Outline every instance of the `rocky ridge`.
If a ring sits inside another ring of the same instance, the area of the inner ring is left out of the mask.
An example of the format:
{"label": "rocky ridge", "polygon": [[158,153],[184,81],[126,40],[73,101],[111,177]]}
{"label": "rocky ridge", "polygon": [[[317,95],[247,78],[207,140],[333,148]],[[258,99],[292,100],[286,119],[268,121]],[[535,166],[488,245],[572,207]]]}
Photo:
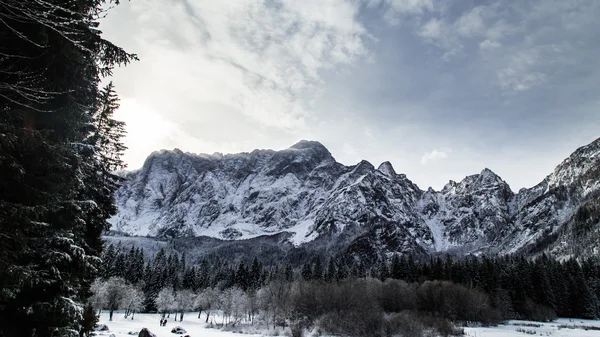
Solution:
{"label": "rocky ridge", "polygon": [[[322,243],[336,249],[359,253],[367,251],[385,254],[392,252],[411,253],[434,253],[439,252],[504,254],[524,251],[554,233],[561,233],[580,208],[598,197],[600,186],[600,138],[574,152],[537,186],[514,193],[500,177],[487,168],[458,182],[449,182],[441,191],[429,190],[423,191],[403,174],[398,174],[388,161],[376,168],[365,160],[353,166],[345,166],[337,162],[326,148],[318,142],[302,141],[283,151],[263,150],[229,155],[184,153],[178,150],[156,152],[149,156],[142,169],[126,174],[127,180],[116,195],[118,214],[110,220],[114,229],[134,235],[164,237],[207,236],[230,240],[237,240],[288,232],[288,241],[296,245]],[[554,244],[561,239],[555,234]]]}

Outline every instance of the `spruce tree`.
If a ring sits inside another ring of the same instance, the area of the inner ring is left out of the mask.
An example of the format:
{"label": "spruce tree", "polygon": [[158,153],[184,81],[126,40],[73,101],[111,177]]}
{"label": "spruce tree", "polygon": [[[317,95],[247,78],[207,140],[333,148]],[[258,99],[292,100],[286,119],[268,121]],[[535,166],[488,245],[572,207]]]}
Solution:
{"label": "spruce tree", "polygon": [[301,275],[304,280],[311,280],[312,278],[312,272],[311,265],[307,262],[305,263],[304,263],[301,271]]}
{"label": "spruce tree", "polygon": [[323,269],[322,262],[320,257],[321,256],[317,257],[315,262],[312,274],[313,279],[318,280],[322,279],[323,277]]}
{"label": "spruce tree", "polygon": [[337,268],[335,262],[333,258],[330,258],[328,264],[327,271],[325,272],[324,279],[327,282],[331,282],[335,277],[337,273]]}
{"label": "spruce tree", "polygon": [[392,259],[390,270],[390,277],[396,279],[402,279],[404,275],[399,257],[395,254]]}
{"label": "spruce tree", "polygon": [[113,244],[111,243],[101,256],[103,261],[102,266],[100,269],[101,271],[100,276],[105,279],[115,276],[114,273],[114,264],[117,257],[117,253]]}
{"label": "spruce tree", "polygon": [[289,282],[292,282],[293,280],[293,270],[291,264],[287,264],[284,269],[284,279]]}
{"label": "spruce tree", "polygon": [[251,281],[250,283],[249,273],[244,263],[243,262],[239,264],[235,277],[236,279],[235,283],[243,290],[246,291],[250,286]]}
{"label": "spruce tree", "polygon": [[110,74],[114,65],[127,63],[136,58],[102,38],[97,24],[107,0],[0,0],[0,177],[0,231],[3,235],[0,251],[0,336],[37,336],[62,335],[65,330],[78,329],[82,320],[83,303],[89,294],[90,283],[97,273],[102,246],[101,232],[108,228],[107,218],[114,213],[113,194],[117,186],[97,154],[103,151],[117,158],[119,154],[89,141],[97,126],[93,115],[97,110],[101,96],[98,86],[102,77]]}

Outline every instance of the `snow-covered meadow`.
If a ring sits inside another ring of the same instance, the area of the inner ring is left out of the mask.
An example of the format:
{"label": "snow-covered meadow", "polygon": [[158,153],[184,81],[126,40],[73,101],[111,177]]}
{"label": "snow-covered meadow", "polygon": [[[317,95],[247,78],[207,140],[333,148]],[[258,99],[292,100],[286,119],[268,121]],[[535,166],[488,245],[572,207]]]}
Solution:
{"label": "snow-covered meadow", "polygon": [[496,327],[487,327],[465,328],[465,336],[472,337],[501,337],[524,336],[541,336],[564,337],[596,337],[600,336],[600,321],[596,320],[568,319],[559,319],[555,321],[546,323],[529,321],[509,321],[504,325],[500,325]]}
{"label": "snow-covered meadow", "polygon": [[[171,337],[189,335],[192,337],[233,337],[231,336],[241,337],[239,333],[228,332],[217,329],[207,328],[203,315],[202,319],[197,319],[197,313],[188,313],[182,322],[175,322],[172,314],[167,320],[166,326],[160,326],[160,314],[135,314],[134,319],[128,318],[124,318],[123,312],[115,312],[113,316],[113,321],[109,321],[109,317],[108,312],[103,312],[100,317],[99,324],[104,324],[108,326],[109,331],[101,331],[97,332],[97,336],[102,336],[107,337],[113,334],[117,337],[128,336],[137,336],[142,328],[147,328],[158,337]],[[179,326],[185,329],[187,333],[183,335],[178,335],[171,332],[171,328]],[[243,335],[246,336],[253,336],[257,337],[261,335]]]}
{"label": "snow-covered meadow", "polygon": [[[112,322],[108,321],[108,313],[103,313],[100,318],[99,324],[105,324],[109,327],[109,331],[97,332],[97,335],[107,337],[113,334],[117,337],[128,336],[137,336],[140,330],[145,327],[158,337],[169,337],[182,336],[171,333],[173,327],[179,326],[185,329],[190,337],[237,337],[244,336],[255,337],[276,335],[273,329],[266,331],[262,334],[243,334],[209,328],[203,319],[197,319],[197,313],[189,313],[184,316],[183,322],[175,322],[172,314],[165,328],[159,325],[160,315],[156,314],[136,314],[134,320],[124,318],[122,312],[115,312]],[[494,327],[469,327],[464,329],[466,337],[498,337],[531,336],[572,337],[600,337],[600,321],[596,320],[566,319],[559,319],[553,322],[546,323],[527,321],[510,321],[505,324]],[[280,336],[289,335],[281,331]]]}

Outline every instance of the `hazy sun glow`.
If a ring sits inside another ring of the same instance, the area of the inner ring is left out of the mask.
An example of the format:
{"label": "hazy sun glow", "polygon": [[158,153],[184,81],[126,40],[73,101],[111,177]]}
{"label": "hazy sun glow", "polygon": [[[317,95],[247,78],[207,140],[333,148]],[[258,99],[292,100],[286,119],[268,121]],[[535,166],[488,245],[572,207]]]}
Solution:
{"label": "hazy sun glow", "polygon": [[123,159],[128,163],[131,168],[137,168],[141,166],[148,155],[152,152],[161,149],[166,142],[169,142],[169,136],[175,127],[173,123],[163,117],[150,107],[141,104],[135,99],[126,98],[121,100],[121,106],[115,114],[115,118],[125,122],[127,126],[127,134],[124,140],[128,147]]}

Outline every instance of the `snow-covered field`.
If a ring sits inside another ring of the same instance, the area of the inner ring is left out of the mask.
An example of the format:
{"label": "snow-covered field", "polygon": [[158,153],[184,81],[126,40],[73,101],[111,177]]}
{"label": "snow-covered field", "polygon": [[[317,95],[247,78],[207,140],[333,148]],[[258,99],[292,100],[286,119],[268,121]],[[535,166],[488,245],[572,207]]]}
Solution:
{"label": "snow-covered field", "polygon": [[[99,324],[106,324],[110,331],[97,332],[97,336],[102,336],[107,337],[113,334],[117,337],[128,336],[138,336],[139,331],[143,328],[147,328],[158,337],[168,337],[185,336],[171,333],[172,327],[180,326],[185,329],[190,337],[229,337],[252,336],[257,337],[260,335],[243,335],[231,332],[226,332],[216,329],[205,328],[206,324],[203,319],[197,319],[197,313],[190,313],[184,316],[183,322],[174,322],[172,314],[165,327],[161,327],[159,323],[160,317],[158,314],[136,314],[133,320],[129,318],[125,319],[122,312],[115,312],[113,316],[113,321],[109,321],[109,314],[103,312],[100,317]],[[131,332],[136,334],[129,334]]]}
{"label": "snow-covered field", "polygon": [[[600,321],[594,320],[568,319],[559,319],[553,322],[545,323],[526,321],[510,321],[505,325],[500,325],[496,327],[484,328],[480,327],[476,328],[465,328],[465,336],[474,337],[500,337],[523,336],[541,336],[564,337],[596,337],[600,336]],[[599,330],[593,330],[587,329],[584,327],[594,327]]]}
{"label": "snow-covered field", "polygon": [[[181,336],[170,332],[173,327],[180,326],[184,328],[191,337],[237,337],[244,336],[253,337],[268,336],[266,335],[249,335],[223,331],[205,327],[204,319],[197,319],[197,314],[191,313],[184,316],[184,322],[173,322],[173,314],[165,327],[160,327],[159,322],[160,316],[156,314],[136,314],[134,320],[124,319],[122,313],[116,311],[112,322],[108,321],[108,313],[102,313],[99,323],[108,325],[110,331],[98,332],[98,336],[107,337],[114,333],[115,337],[130,336],[137,336],[140,330],[145,327],[158,337],[170,337]],[[600,337],[600,321],[573,319],[558,319],[556,322],[545,323],[526,321],[510,321],[505,325],[487,328],[481,327],[465,328],[465,336],[472,337],[497,337],[530,336],[575,337]],[[597,330],[590,329],[585,327],[593,327]]]}

